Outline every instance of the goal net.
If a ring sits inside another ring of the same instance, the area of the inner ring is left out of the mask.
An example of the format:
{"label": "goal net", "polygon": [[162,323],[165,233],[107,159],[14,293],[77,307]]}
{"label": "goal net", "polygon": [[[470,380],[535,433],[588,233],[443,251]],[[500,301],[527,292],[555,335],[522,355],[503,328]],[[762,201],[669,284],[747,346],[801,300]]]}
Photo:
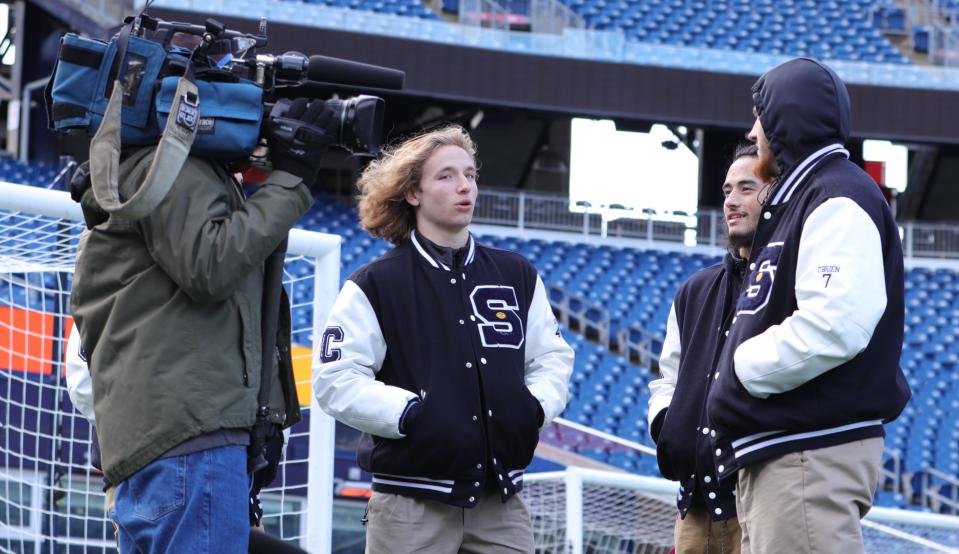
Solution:
{"label": "goal net", "polygon": [[[70,288],[78,238],[83,230],[79,208],[66,193],[0,182],[0,552],[30,553],[51,552],[115,552],[112,525],[104,513],[103,477],[90,465],[90,424],[73,408],[67,393],[63,360],[72,320],[69,311]],[[331,518],[333,449],[331,420],[318,410],[311,410],[311,348],[314,329],[322,323],[339,287],[339,237],[295,230],[291,233],[283,280],[291,300],[295,375],[304,421],[293,427],[285,456],[273,486],[263,491],[264,525],[269,532],[313,552],[329,552]]]}
{"label": "goal net", "polygon": [[[102,478],[89,464],[91,428],[70,403],[64,380],[64,351],[70,328],[69,294],[77,242],[82,230],[78,208],[65,193],[0,183],[0,553],[82,552],[87,553],[114,552],[112,526],[103,512]],[[569,454],[563,470],[527,474],[523,495],[532,516],[537,553],[638,553],[665,554],[672,546],[676,485],[667,481],[620,472],[575,467],[590,456],[615,465],[625,460],[635,472],[654,472],[655,460],[652,449],[569,422],[558,421],[541,435],[541,448]],[[294,428],[275,484],[263,494],[266,530],[315,553],[330,553],[333,524],[333,422],[317,409],[306,409],[305,420]],[[292,301],[293,336],[298,392],[302,407],[310,407],[310,347],[339,288],[339,239],[326,235],[294,230],[291,235],[284,282]],[[959,542],[959,518],[875,508],[863,524],[868,553],[954,552]],[[338,548],[337,552],[362,552],[363,544],[358,542]],[[354,502],[350,507],[353,515],[363,507]]]}

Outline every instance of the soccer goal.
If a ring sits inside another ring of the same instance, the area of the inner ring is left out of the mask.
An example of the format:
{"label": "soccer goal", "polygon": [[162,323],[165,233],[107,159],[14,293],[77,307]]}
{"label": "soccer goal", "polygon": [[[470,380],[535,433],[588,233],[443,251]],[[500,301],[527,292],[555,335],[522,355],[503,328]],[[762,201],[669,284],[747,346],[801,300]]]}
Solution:
{"label": "soccer goal", "polygon": [[[112,527],[103,511],[102,477],[89,465],[90,427],[70,403],[64,379],[64,352],[71,325],[69,298],[77,243],[83,228],[81,211],[67,193],[0,182],[0,552],[30,553],[51,552],[115,552]],[[333,488],[333,420],[313,406],[310,372],[312,340],[319,332],[339,289],[340,237],[298,230],[291,231],[283,279],[292,303],[294,362],[299,401],[306,411],[304,421],[294,427],[275,484],[262,493],[267,531],[314,553],[330,552]]]}

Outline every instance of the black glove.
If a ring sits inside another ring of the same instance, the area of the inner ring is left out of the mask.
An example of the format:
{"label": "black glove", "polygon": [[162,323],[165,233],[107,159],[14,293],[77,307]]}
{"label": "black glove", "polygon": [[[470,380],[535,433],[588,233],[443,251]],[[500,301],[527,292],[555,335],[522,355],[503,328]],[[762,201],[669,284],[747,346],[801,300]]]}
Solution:
{"label": "black glove", "polygon": [[89,161],[85,161],[77,166],[73,173],[70,182],[70,187],[71,197],[75,202],[80,203],[83,195],[91,186]]}
{"label": "black glove", "polygon": [[104,222],[109,219],[109,214],[101,209],[96,201],[91,188],[91,179],[90,175],[89,160],[79,165],[74,171],[70,181],[70,188],[71,198],[76,202],[80,203],[85,223],[87,229],[91,229]]}
{"label": "black glove", "polygon": [[309,101],[305,98],[297,98],[293,100],[285,99],[278,100],[271,111],[266,124],[266,133],[274,169],[282,170],[302,178],[307,186],[313,185],[317,175],[321,159],[326,149],[333,141],[333,133],[328,129],[333,118],[332,112],[325,109],[325,103],[321,100]]}
{"label": "black glove", "polygon": [[422,405],[418,398],[410,400],[401,416],[399,424],[399,432],[405,435],[410,433],[416,426],[422,411]]}

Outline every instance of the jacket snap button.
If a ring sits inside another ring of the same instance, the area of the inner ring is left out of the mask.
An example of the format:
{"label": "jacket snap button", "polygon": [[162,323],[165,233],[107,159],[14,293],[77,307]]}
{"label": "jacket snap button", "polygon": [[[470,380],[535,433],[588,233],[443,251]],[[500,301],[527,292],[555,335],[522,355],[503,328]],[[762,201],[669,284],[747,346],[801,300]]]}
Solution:
{"label": "jacket snap button", "polygon": [[716,493],[714,492],[710,492],[708,495],[710,499],[715,499],[716,497]]}
{"label": "jacket snap button", "polygon": [[456,284],[456,282],[457,282],[455,278],[451,278],[450,281],[451,284]]}
{"label": "jacket snap button", "polygon": [[763,215],[764,219],[768,220],[772,217],[771,213],[767,211]]}

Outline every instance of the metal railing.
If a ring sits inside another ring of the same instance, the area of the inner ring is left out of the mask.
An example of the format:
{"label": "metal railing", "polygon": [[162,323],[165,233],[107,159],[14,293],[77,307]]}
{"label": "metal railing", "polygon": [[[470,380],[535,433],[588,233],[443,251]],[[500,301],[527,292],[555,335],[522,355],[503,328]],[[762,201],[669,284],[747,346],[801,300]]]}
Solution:
{"label": "metal railing", "polygon": [[[922,492],[923,500],[923,504],[928,506],[938,513],[959,514],[959,481],[956,477],[942,472],[933,468],[929,468],[925,471],[929,474],[930,479],[926,484],[925,488]],[[942,483],[936,483],[932,480],[937,480]]]}
{"label": "metal railing", "polygon": [[560,34],[565,29],[585,29],[584,19],[573,11],[566,5],[558,0],[530,0],[530,30],[535,33]]}
{"label": "metal railing", "polygon": [[[680,212],[658,212],[652,209],[636,210],[615,209],[605,206],[571,206],[568,198],[552,195],[488,188],[479,191],[473,223],[512,226],[521,231],[526,229],[569,232],[589,236],[628,238],[640,241],[673,243],[679,245],[712,247],[718,252],[725,249],[725,226],[722,210],[704,209],[693,215]],[[905,258],[959,260],[959,223],[900,222],[900,231]]]}
{"label": "metal railing", "polygon": [[510,24],[510,11],[504,6],[493,0],[460,0],[459,9],[459,23],[464,26],[475,28],[487,28],[502,31],[508,31]]}

